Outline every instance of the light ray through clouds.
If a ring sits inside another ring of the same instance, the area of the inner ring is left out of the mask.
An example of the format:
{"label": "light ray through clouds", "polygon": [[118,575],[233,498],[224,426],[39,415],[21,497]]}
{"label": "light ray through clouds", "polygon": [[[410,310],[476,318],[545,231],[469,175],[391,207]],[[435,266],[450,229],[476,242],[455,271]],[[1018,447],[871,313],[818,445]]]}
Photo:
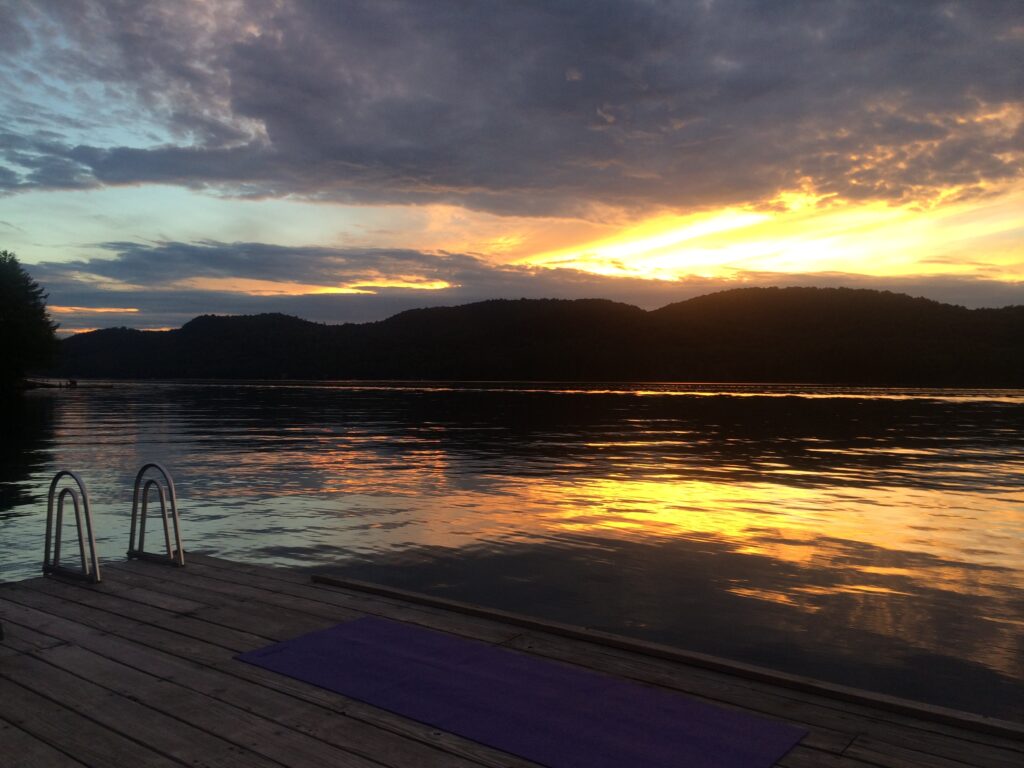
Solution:
{"label": "light ray through clouds", "polygon": [[65,332],[102,325],[175,326],[195,314],[282,311],[331,322],[376,319],[402,309],[496,297],[602,296],[649,307],[736,285],[842,284],[901,290],[976,307],[1024,301],[1024,6],[996,1],[925,3],[723,0],[701,4],[607,0],[490,4],[357,0],[323,3],[78,0],[49,4],[12,0],[0,5],[0,149],[0,247],[15,250],[47,289]]}

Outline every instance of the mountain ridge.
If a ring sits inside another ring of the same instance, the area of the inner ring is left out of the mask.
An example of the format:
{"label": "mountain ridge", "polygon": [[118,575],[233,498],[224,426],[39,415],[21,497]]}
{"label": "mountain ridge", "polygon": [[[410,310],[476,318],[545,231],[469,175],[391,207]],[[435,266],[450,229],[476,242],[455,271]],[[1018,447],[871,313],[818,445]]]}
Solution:
{"label": "mountain ridge", "polygon": [[140,331],[123,328],[97,330],[64,339],[55,375],[97,378],[481,379],[735,381],[938,386],[1024,386],[1024,305],[993,309],[972,309],[886,291],[842,288],[740,288],[692,298],[649,311],[606,299],[496,299],[456,306],[406,310],[381,321],[328,325],[280,314],[230,316],[202,315],[171,331]]}

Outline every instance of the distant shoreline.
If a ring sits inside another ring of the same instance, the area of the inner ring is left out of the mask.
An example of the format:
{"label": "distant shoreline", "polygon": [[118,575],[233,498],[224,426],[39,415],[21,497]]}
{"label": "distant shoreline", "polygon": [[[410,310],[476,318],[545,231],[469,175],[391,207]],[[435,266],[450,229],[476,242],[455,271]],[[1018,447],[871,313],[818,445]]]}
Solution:
{"label": "distant shoreline", "polygon": [[668,396],[737,397],[847,397],[932,398],[947,394],[959,399],[975,394],[988,400],[990,395],[1004,394],[1013,401],[1024,397],[1024,387],[972,386],[917,386],[845,384],[800,382],[608,381],[500,380],[440,380],[400,379],[386,380],[362,379],[323,380],[156,378],[150,379],[83,379],[74,388],[43,382],[26,390],[106,390],[135,387],[208,387],[270,389],[318,389],[441,392],[504,392],[568,394]]}
{"label": "distant shoreline", "polygon": [[738,289],[691,299],[651,311],[606,300],[494,300],[460,306],[406,311],[379,323],[323,325],[280,314],[198,317],[177,330],[149,333],[120,327],[81,334],[62,340],[60,362],[49,374],[62,379],[150,379],[310,381],[730,382],[842,386],[947,387],[1024,387],[1024,306],[979,311],[889,292],[846,289],[789,288],[785,289]]}

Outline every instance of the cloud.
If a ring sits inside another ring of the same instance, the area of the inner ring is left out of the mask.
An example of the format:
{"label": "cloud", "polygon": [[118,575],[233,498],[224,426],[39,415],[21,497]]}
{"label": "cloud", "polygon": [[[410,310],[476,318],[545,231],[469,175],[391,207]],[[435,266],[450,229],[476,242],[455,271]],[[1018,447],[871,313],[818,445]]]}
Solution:
{"label": "cloud", "polygon": [[[72,0],[44,5],[14,3],[4,36],[23,55],[0,67],[24,118],[0,143],[0,191],[148,183],[206,186],[245,196],[285,196],[360,203],[447,202],[501,213],[587,215],[601,205],[624,209],[691,208],[771,200],[783,189],[807,188],[845,198],[921,202],[980,194],[1022,175],[1024,151],[1024,37],[1005,33],[1021,25],[1024,13],[1016,3],[765,2],[726,0],[696,4],[597,0],[485,3],[348,0],[344,2],[98,2]],[[105,142],[87,122],[105,119],[95,104],[108,104]],[[85,121],[80,129],[52,115]]]}
{"label": "cloud", "polygon": [[[375,321],[410,308],[454,305],[494,298],[609,298],[651,309],[688,298],[736,287],[802,285],[859,287],[898,291],[967,306],[1001,306],[1024,303],[1024,284],[963,277],[876,277],[837,273],[790,275],[767,272],[741,272],[730,279],[692,277],[673,281],[601,276],[576,270],[493,264],[470,254],[429,253],[405,249],[290,247],[260,243],[106,243],[99,247],[113,256],[25,265],[49,293],[49,304],[62,308],[58,318],[64,331],[126,324],[141,328],[178,327],[199,314],[249,314],[277,311],[327,323]],[[356,285],[356,293],[329,293],[321,289]],[[448,287],[413,288],[416,284]]]}
{"label": "cloud", "polygon": [[313,287],[331,288],[344,284],[363,284],[402,278],[442,281],[458,284],[494,270],[483,261],[470,255],[439,253],[435,254],[405,249],[306,247],[281,246],[263,243],[224,243],[205,241],[196,243],[171,242],[152,244],[125,242],[102,243],[99,248],[116,254],[115,258],[96,258],[38,265],[41,273],[55,275],[88,275],[91,280],[144,288],[205,279],[229,279],[304,284]]}

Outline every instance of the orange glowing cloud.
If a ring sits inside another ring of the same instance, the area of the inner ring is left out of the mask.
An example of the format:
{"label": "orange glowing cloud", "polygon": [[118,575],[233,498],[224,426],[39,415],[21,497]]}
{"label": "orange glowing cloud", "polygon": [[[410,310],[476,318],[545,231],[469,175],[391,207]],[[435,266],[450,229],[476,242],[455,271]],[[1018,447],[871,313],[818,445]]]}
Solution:
{"label": "orange glowing cloud", "polygon": [[74,328],[61,328],[57,329],[56,333],[61,336],[68,336],[100,330],[98,327],[78,327]]}
{"label": "orange glowing cloud", "polygon": [[452,287],[452,284],[442,280],[420,279],[414,276],[401,276],[397,277],[378,277],[351,281],[347,283],[334,285],[301,283],[285,281],[236,277],[198,277],[185,279],[174,282],[171,287],[210,291],[219,291],[246,294],[252,296],[285,296],[343,294],[375,294],[377,288],[397,288],[417,290],[439,290]]}
{"label": "orange glowing cloud", "polygon": [[57,314],[125,314],[138,313],[140,309],[132,307],[91,307],[50,305],[48,308],[49,312]]}

